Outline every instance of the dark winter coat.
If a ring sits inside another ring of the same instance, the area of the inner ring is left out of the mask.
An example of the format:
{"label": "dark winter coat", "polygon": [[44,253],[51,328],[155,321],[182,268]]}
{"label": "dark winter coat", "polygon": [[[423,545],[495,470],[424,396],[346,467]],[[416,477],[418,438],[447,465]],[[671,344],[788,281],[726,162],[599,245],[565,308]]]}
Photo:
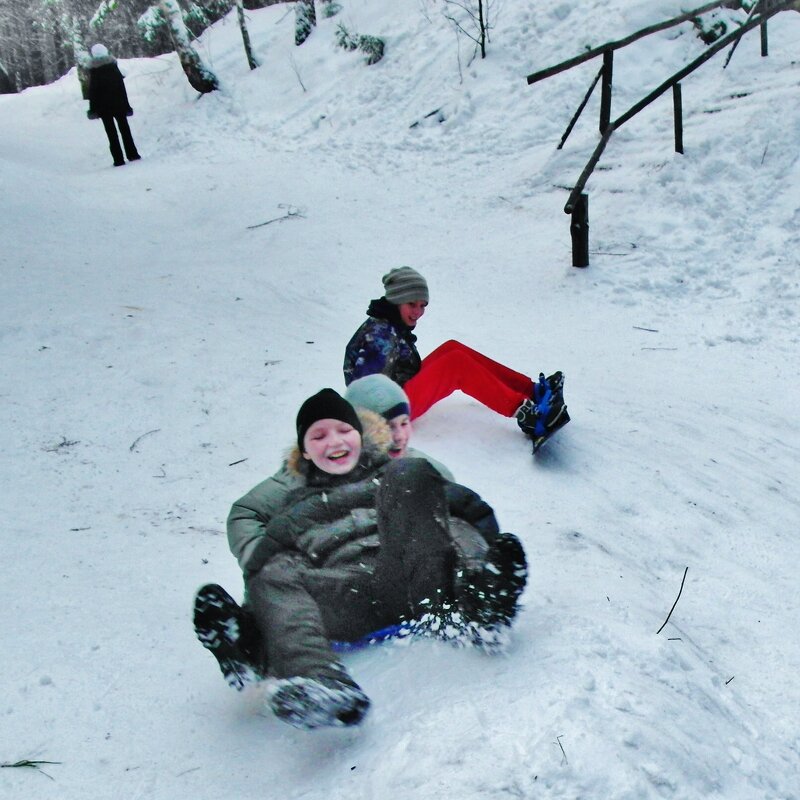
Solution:
{"label": "dark winter coat", "polygon": [[[362,440],[362,455],[356,468],[345,476],[333,476],[319,471],[294,448],[287,462],[287,474],[296,486],[283,496],[282,507],[273,507],[261,484],[234,504],[228,519],[228,537],[231,548],[238,558],[246,576],[256,573],[271,559],[280,553],[291,552],[303,554],[312,566],[328,566],[362,564],[376,554],[379,546],[375,497],[382,473],[391,461],[386,454],[391,437],[387,424],[378,415],[368,414]],[[449,481],[444,483],[450,516],[466,522],[488,542],[498,533],[498,526],[492,509],[476,493],[464,486]],[[463,529],[459,523],[453,526],[454,533]]]}
{"label": "dark winter coat", "polygon": [[112,56],[92,57],[88,67],[88,92],[89,106],[88,115],[90,119],[96,119],[104,117],[132,116],[133,111],[129,104],[123,78],[116,61]]}
{"label": "dark winter coat", "polygon": [[402,321],[398,307],[383,298],[371,301],[367,312],[369,317],[357,330],[346,347],[343,368],[346,385],[359,378],[378,373],[385,374],[401,386],[418,373],[421,367],[421,359],[415,344],[416,338],[411,328]]}

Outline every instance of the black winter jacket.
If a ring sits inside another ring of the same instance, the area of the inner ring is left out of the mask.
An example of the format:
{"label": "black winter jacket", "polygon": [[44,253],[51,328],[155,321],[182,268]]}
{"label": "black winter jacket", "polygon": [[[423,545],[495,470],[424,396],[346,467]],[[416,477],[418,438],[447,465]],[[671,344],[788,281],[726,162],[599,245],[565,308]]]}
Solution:
{"label": "black winter jacket", "polygon": [[133,111],[129,104],[123,77],[115,59],[109,55],[91,59],[88,69],[89,83],[88,87],[89,105],[88,117],[92,119],[101,118],[107,116],[131,116]]}

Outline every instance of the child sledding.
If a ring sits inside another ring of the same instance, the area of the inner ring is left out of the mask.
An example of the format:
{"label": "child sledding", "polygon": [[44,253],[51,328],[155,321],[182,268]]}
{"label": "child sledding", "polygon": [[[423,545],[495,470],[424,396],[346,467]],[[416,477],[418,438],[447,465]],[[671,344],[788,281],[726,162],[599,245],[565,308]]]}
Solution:
{"label": "child sledding", "polygon": [[492,653],[502,647],[515,617],[528,574],[524,551],[516,535],[500,532],[492,508],[469,488],[447,480],[424,458],[389,458],[390,432],[383,418],[364,410],[359,413],[335,391],[325,388],[302,404],[296,419],[296,444],[283,470],[292,479],[289,490],[277,489],[269,478],[234,504],[228,520],[228,540],[244,571],[247,608],[240,607],[219,585],[203,586],[195,600],[195,630],[202,643],[215,655],[228,682],[238,688],[267,677],[267,706],[281,719],[300,728],[355,725],[363,719],[370,701],[337,657],[331,641],[353,642],[393,625],[405,626],[407,632],[457,640]]}
{"label": "child sledding", "polygon": [[458,388],[503,416],[514,417],[535,450],[570,420],[563,396],[564,377],[560,371],[535,381],[451,339],[421,360],[413,331],[429,302],[425,278],[407,266],[384,275],[385,296],[371,302],[367,318],[348,343],[344,363],[346,398],[327,388],[308,398],[297,411],[295,444],[280,469],[233,504],[227,523],[228,542],[244,574],[245,600],[241,606],[218,584],[204,585],[195,597],[194,624],[199,641],[215,656],[227,682],[236,689],[263,682],[267,706],[280,719],[303,729],[360,724],[371,702],[338,656],[342,651],[393,636],[430,636],[496,653],[505,647],[527,579],[527,561],[518,537],[500,530],[492,508],[470,489],[455,482],[448,468],[409,446],[412,420]]}
{"label": "child sledding", "polygon": [[356,331],[346,346],[343,367],[345,383],[375,373],[385,374],[403,387],[411,403],[412,417],[419,417],[437,402],[459,389],[502,416],[515,417],[522,432],[532,439],[534,453],[554,433],[570,421],[563,395],[564,375],[559,370],[546,378],[541,372],[538,382],[493,360],[455,340],[447,340],[423,359],[417,351],[415,329],[429,303],[429,290],[425,278],[411,267],[404,266],[392,270],[383,276],[384,296],[371,301],[367,312],[368,318]]}

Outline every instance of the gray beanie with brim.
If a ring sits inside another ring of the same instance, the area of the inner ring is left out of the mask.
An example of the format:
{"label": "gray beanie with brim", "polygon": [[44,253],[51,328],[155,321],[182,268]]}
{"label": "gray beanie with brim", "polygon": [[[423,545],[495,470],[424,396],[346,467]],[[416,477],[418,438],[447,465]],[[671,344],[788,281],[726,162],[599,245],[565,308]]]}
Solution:
{"label": "gray beanie with brim", "polygon": [[384,295],[388,301],[396,305],[411,302],[420,301],[429,302],[429,292],[426,280],[420,273],[408,266],[403,266],[392,270],[382,277],[384,288]]}
{"label": "gray beanie with brim", "polygon": [[387,376],[383,374],[374,374],[357,379],[350,383],[345,393],[345,399],[354,406],[364,408],[380,415],[388,421],[403,414],[410,414],[410,405],[407,395],[401,387]]}

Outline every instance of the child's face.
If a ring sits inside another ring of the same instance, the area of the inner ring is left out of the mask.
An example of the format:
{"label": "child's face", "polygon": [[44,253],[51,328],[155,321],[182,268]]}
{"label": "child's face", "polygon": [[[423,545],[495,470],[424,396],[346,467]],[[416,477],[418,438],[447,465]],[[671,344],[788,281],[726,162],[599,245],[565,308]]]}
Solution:
{"label": "child's face", "polygon": [[424,314],[428,304],[427,301],[419,300],[400,304],[398,307],[401,319],[409,328],[414,328],[417,322]]}
{"label": "child's face", "polygon": [[341,475],[350,472],[358,463],[362,447],[360,433],[349,424],[340,420],[330,419],[321,419],[312,424],[307,430],[303,440],[303,457],[309,460],[322,471],[334,475]]}
{"label": "child's face", "polygon": [[410,439],[412,430],[410,418],[408,414],[401,414],[388,421],[391,430],[392,440],[392,444],[389,449],[389,455],[393,458],[401,458],[405,456]]}

